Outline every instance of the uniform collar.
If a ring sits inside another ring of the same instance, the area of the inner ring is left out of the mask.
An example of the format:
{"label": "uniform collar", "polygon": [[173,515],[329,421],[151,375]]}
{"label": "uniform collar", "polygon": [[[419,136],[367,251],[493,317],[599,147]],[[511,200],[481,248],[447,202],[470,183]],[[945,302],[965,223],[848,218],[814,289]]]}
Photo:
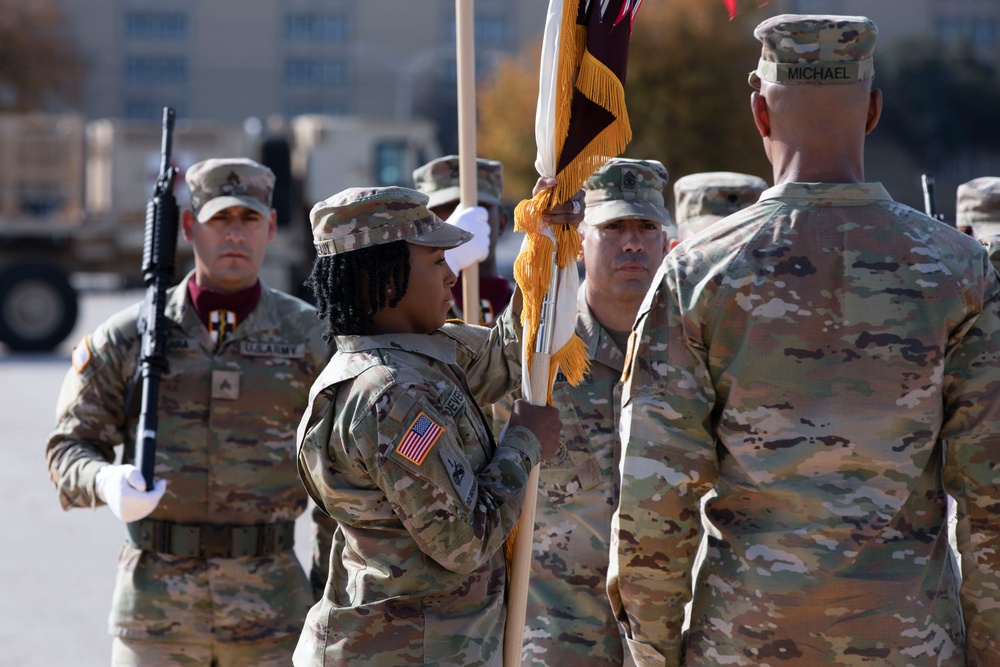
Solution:
{"label": "uniform collar", "polygon": [[[214,347],[207,330],[202,323],[188,296],[187,281],[193,279],[194,273],[193,269],[179,284],[170,291],[164,311],[164,315],[182,329],[186,335],[201,340],[209,350]],[[226,341],[230,342],[247,338],[252,334],[256,336],[260,334],[279,329],[282,324],[276,297],[261,279],[261,295],[256,305],[246,318],[240,321],[232,333],[227,336]]]}
{"label": "uniform collar", "polygon": [[369,335],[336,336],[336,350],[347,353],[381,349],[410,352],[430,357],[446,364],[455,364],[457,360],[457,344],[455,340],[443,334],[435,332],[429,334],[400,333]]}
{"label": "uniform collar", "polygon": [[786,182],[767,189],[760,195],[759,202],[771,199],[794,200],[802,200],[814,205],[820,205],[824,204],[842,206],[870,204],[874,200],[893,201],[891,197],[880,182],[862,183],[816,183]]}
{"label": "uniform collar", "polygon": [[624,354],[613,340],[610,335],[595,318],[586,300],[586,286],[585,282],[580,285],[577,296],[578,316],[577,334],[587,347],[589,361],[594,361],[621,372],[624,368]]}

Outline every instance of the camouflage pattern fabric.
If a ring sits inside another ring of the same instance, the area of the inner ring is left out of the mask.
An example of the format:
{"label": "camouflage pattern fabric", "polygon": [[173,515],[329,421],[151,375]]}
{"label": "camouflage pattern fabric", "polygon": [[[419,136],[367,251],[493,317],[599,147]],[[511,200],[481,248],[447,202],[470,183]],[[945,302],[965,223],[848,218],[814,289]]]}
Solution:
{"label": "camouflage pattern fabric", "polygon": [[[1000,286],[982,247],[975,240],[891,199],[880,184],[785,184],[766,190],[760,202],[711,226],[705,233],[675,248],[666,258],[637,317],[623,397],[621,502],[613,521],[609,593],[638,665],[988,665],[1000,664],[1000,491],[996,469],[1000,444]],[[719,494],[705,508],[713,529],[694,591],[691,628],[682,654],[682,606],[691,596],[691,571],[700,533],[698,501],[712,487]],[[946,531],[946,491],[957,499],[957,541],[965,579],[959,591]]]}
{"label": "camouflage pattern fabric", "polygon": [[[552,404],[559,409],[563,428],[558,454],[541,462],[522,664],[548,667],[585,664],[594,667],[632,664],[607,597],[606,586],[611,518],[618,501],[619,429],[621,378],[625,355],[592,315],[585,297],[585,285],[581,285],[578,295],[578,322],[576,331],[587,346],[591,372],[578,387],[571,387],[560,374],[554,383]],[[493,404],[494,430],[497,434],[509,418],[514,395]]]}
{"label": "camouflage pattern fabric", "polygon": [[401,240],[428,246],[451,248],[471,240],[471,234],[444,222],[428,209],[428,196],[417,191],[399,187],[349,188],[316,204],[310,212],[314,243],[318,256],[329,256]]}
{"label": "camouflage pattern fabric", "polygon": [[673,187],[678,237],[681,241],[692,237],[711,224],[756,202],[762,192],[767,189],[767,182],[756,176],[732,172],[702,172],[685,176],[677,180]]}
{"label": "camouflage pattern fabric", "polygon": [[205,222],[221,210],[234,206],[245,206],[256,211],[265,218],[270,218],[275,176],[269,168],[246,158],[213,158],[196,163],[187,170],[185,177],[191,196],[191,206],[198,222]]}
{"label": "camouflage pattern fabric", "polygon": [[975,237],[980,238],[1000,234],[1000,177],[980,177],[959,185],[956,194],[956,227],[972,227]]}
{"label": "camouflage pattern fabric", "polygon": [[[459,178],[459,157],[454,154],[433,160],[413,171],[413,176],[415,189],[429,196],[427,207],[432,208],[459,201],[461,196]],[[479,205],[493,205],[502,203],[503,185],[503,164],[497,161],[479,158],[476,162],[477,186],[477,197]]]}
{"label": "camouflage pattern fabric", "polygon": [[586,209],[584,223],[591,225],[600,225],[613,220],[632,218],[648,219],[660,223],[671,237],[676,237],[676,229],[664,204],[663,190],[669,179],[668,171],[660,161],[620,158],[612,158],[606,162],[590,176],[584,184]]}
{"label": "camouflage pattern fabric", "polygon": [[1000,234],[993,234],[988,236],[978,239],[983,246],[985,247],[995,270],[1000,272]]}
{"label": "camouflage pattern fabric", "polygon": [[399,334],[337,337],[338,351],[313,387],[311,405],[299,425],[299,474],[313,500],[337,521],[332,550],[330,576],[323,599],[309,612],[294,658],[296,667],[343,665],[501,665],[506,567],[502,545],[520,515],[528,473],[541,456],[539,440],[525,427],[511,428],[497,444],[478,403],[493,402],[517,387],[520,380],[519,343],[509,308],[492,328],[450,323],[431,335]]}
{"label": "camouflage pattern fabric", "polygon": [[222,667],[287,667],[297,639],[293,634],[255,642],[216,644],[157,642],[145,640],[134,640],[118,637],[113,640],[111,662],[113,667],[140,665],[144,667]]}
{"label": "camouflage pattern fabric", "polygon": [[[216,349],[187,297],[188,276],[169,296],[164,315],[169,322],[168,356],[169,370],[161,379],[158,409],[159,426],[154,474],[167,481],[166,493],[149,518],[182,523],[252,524],[294,520],[305,510],[308,498],[298,479],[294,459],[294,430],[307,404],[309,387],[329,357],[315,309],[301,301],[264,286],[257,306]],[[141,551],[125,543],[120,553],[110,623],[112,635],[178,642],[250,642],[298,632],[312,600],[308,580],[292,549],[264,558],[191,558]],[[64,508],[98,506],[93,479],[98,469],[115,458],[115,446],[134,443],[137,415],[125,414],[126,394],[138,363],[137,305],[110,318],[78,347],[73,359],[80,371],[71,369],[65,378],[57,408],[57,423],[46,447],[48,467]]]}
{"label": "camouflage pattern fabric", "polygon": [[810,15],[784,14],[766,19],[757,26],[753,34],[763,45],[757,69],[749,74],[749,84],[756,89],[760,88],[761,80],[784,85],[816,85],[849,84],[874,78],[873,56],[878,30],[873,21],[862,16]]}

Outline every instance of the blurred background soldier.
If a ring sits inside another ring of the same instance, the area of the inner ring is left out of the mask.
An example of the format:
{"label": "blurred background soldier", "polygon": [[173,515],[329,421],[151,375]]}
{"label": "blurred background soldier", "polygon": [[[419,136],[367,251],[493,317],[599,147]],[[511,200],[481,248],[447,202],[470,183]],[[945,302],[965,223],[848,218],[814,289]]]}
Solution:
{"label": "blurred background soldier", "polygon": [[[306,576],[293,550],[295,520],[306,508],[307,496],[297,476],[294,455],[296,426],[308,403],[308,390],[329,356],[322,324],[311,305],[262,285],[257,274],[276,229],[276,215],[270,204],[275,178],[269,169],[244,158],[205,160],[186,172],[193,210],[183,211],[182,232],[194,249],[195,269],[168,293],[168,371],[160,379],[154,490],[146,491],[142,473],[131,463],[138,413],[128,402],[139,360],[138,305],[111,317],[75,348],[57,407],[57,423],[46,448],[49,470],[64,508],[108,506],[128,527],[120,556],[110,619],[113,665],[288,665],[304,619],[313,599]],[[115,446],[124,445],[123,463],[115,463]]]}
{"label": "blurred background soldier", "polygon": [[1000,271],[1000,177],[986,177],[974,179],[957,187],[956,227],[972,229],[972,235],[986,247],[994,266]]}
{"label": "blurred background soldier", "polygon": [[[477,189],[478,205],[487,211],[489,230],[489,254],[479,262],[479,274],[482,324],[493,324],[513,294],[509,278],[497,274],[496,247],[498,239],[507,231],[509,216],[502,203],[503,189],[503,167],[500,162],[479,158],[477,162]],[[440,219],[447,220],[453,214],[460,201],[459,166],[459,156],[451,155],[436,159],[420,167],[412,173],[416,189],[428,195],[430,199],[428,206]],[[452,289],[455,304],[453,315],[461,317],[459,312],[462,302],[462,271],[473,262],[461,258],[475,250],[473,243],[455,249],[446,255],[452,269],[459,276],[458,281]]]}
{"label": "blurred background soldier", "polygon": [[[985,251],[973,238],[893,200],[879,183],[864,183],[864,139],[879,121],[882,93],[871,88],[877,27],[865,17],[782,15],[764,21],[754,30],[763,52],[750,78],[752,113],[773,169],[774,184],[757,203],[717,223],[670,253],[637,318],[635,349],[623,390],[621,502],[613,521],[608,593],[639,665],[799,664],[803,665],[930,662],[941,667],[1000,664],[1000,496],[996,468],[1000,422],[1000,286]],[[698,500],[714,487],[718,495],[705,506],[712,528],[704,562],[692,592],[691,569],[701,531]],[[945,491],[958,499],[958,546],[965,576],[961,589],[948,544]],[[683,605],[694,593],[690,632],[682,641]]]}
{"label": "blurred background soldier", "polygon": [[767,183],[759,177],[747,174],[720,171],[696,173],[682,177],[674,183],[675,213],[678,240],[683,241],[697,234],[713,223],[756,202],[763,191],[767,189]]}
{"label": "blurred background soldier", "polygon": [[[553,405],[559,408],[563,426],[558,453],[541,464],[522,661],[523,665],[560,665],[620,666],[628,655],[605,591],[611,519],[618,497],[620,383],[629,336],[636,313],[676,231],[664,204],[663,192],[669,173],[659,161],[616,158],[605,163],[584,185],[586,207],[584,212],[582,260],[586,276],[579,289],[577,333],[589,349],[590,371],[582,383],[572,388],[560,374],[553,386]],[[513,396],[493,406],[495,431],[507,420]]]}

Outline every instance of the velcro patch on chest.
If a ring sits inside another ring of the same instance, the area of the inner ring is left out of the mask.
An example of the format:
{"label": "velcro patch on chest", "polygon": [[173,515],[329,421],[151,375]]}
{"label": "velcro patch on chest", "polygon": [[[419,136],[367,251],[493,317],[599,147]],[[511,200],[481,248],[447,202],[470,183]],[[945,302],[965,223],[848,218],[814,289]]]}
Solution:
{"label": "velcro patch on chest", "polygon": [[396,448],[396,452],[417,465],[421,465],[439,437],[444,433],[445,429],[427,416],[424,412],[420,412],[406,431]]}
{"label": "velcro patch on chest", "polygon": [[291,358],[301,358],[305,356],[305,343],[298,344],[282,342],[243,341],[241,345],[241,354],[244,356],[261,356]]}
{"label": "velcro patch on chest", "polygon": [[211,395],[213,399],[234,400],[238,400],[240,393],[240,373],[235,371],[212,370],[212,390]]}

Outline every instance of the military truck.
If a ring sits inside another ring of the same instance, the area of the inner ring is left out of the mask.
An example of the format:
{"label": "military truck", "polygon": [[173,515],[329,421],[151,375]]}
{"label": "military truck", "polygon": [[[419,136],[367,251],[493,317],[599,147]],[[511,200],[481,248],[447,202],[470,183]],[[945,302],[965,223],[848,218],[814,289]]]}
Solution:
{"label": "military truck", "polygon": [[[160,124],[104,119],[87,122],[77,114],[0,114],[0,341],[13,351],[48,351],[59,345],[74,329],[78,312],[78,285],[97,275],[114,286],[139,286],[146,200],[150,196],[159,166]],[[248,156],[268,164],[288,187],[275,189],[275,206],[279,212],[279,232],[261,274],[269,285],[305,296],[300,286],[310,270],[313,255],[307,221],[312,204],[348,186],[410,184],[411,169],[440,154],[434,126],[423,120],[401,122],[302,115],[284,124],[280,132],[253,122],[236,124],[178,119],[174,137],[174,163],[181,172],[174,191],[182,208],[189,202],[182,174],[193,163],[211,157]],[[177,279],[192,265],[190,246],[178,242]]]}

